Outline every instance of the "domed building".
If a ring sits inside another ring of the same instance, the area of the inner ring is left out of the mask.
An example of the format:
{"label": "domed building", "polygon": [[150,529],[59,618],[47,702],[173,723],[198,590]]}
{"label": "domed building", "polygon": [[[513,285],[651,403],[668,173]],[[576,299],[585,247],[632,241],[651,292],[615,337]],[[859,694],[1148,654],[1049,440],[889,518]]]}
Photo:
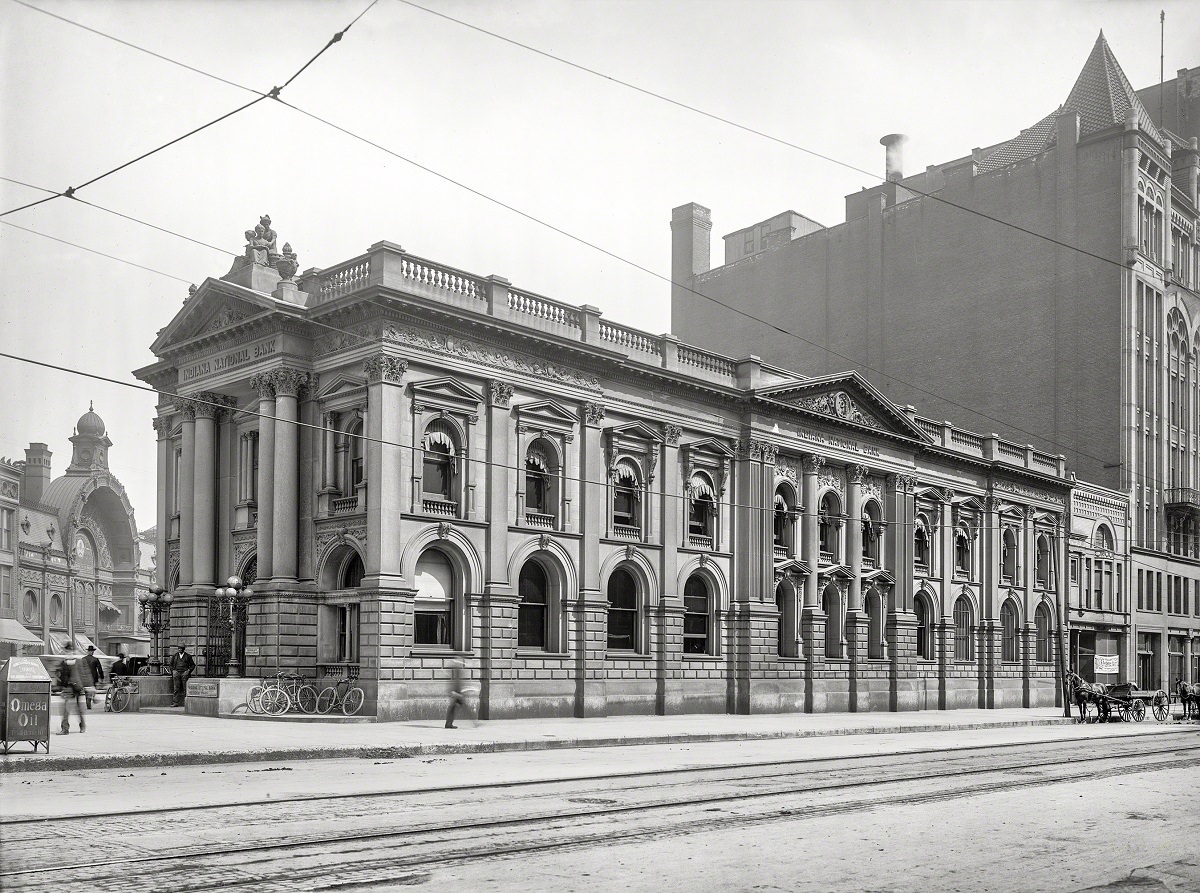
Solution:
{"label": "domed building", "polygon": [[0,657],[15,653],[61,653],[71,639],[81,651],[94,644],[101,653],[147,654],[150,636],[139,626],[137,592],[146,588],[153,570],[152,554],[147,555],[124,487],[109,467],[110,440],[103,420],[91,405],[74,426],[71,461],[62,475],[52,477],[51,452],[45,443],[30,443],[23,462],[0,461],[0,524],[4,529],[0,536]]}

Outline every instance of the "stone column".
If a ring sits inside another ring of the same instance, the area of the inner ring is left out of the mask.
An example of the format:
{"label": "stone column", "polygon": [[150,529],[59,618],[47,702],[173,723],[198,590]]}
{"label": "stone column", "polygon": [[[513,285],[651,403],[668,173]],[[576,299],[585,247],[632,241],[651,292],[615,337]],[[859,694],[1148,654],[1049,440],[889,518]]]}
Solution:
{"label": "stone column", "polygon": [[809,572],[804,583],[804,609],[810,609],[818,607],[817,574],[820,546],[818,532],[817,476],[825,463],[824,457],[809,455],[802,458],[802,487],[801,550],[802,560],[808,564]]}
{"label": "stone column", "polygon": [[259,446],[257,516],[257,572],[259,580],[266,581],[273,576],[273,530],[275,438],[275,394],[272,373],[260,373],[251,377],[250,384],[259,394],[258,412],[259,418]]}
{"label": "stone column", "polygon": [[402,381],[408,365],[406,360],[383,354],[378,354],[365,360],[368,408],[364,428],[364,457],[367,486],[367,553],[365,557],[363,586],[367,588],[401,589],[405,585],[401,571],[400,525],[402,482],[402,419],[407,415]]}
{"label": "stone column", "polygon": [[607,714],[605,671],[607,601],[601,588],[599,558],[599,542],[602,532],[607,529],[607,476],[603,454],[602,429],[606,408],[598,403],[586,403],[581,412],[582,431],[580,455],[580,590],[572,612],[573,652],[575,656],[575,717],[603,716]]}
{"label": "stone column", "polygon": [[663,548],[660,553],[661,592],[659,605],[653,619],[655,632],[656,713],[660,715],[678,714],[684,709],[681,681],[681,631],[676,625],[682,614],[682,594],[678,591],[679,561],[678,545],[686,543],[686,528],[682,521],[688,509],[681,473],[687,473],[680,465],[679,452],[680,426],[666,423],[663,428],[661,506],[661,523]]}
{"label": "stone column", "polygon": [[214,404],[219,395],[206,392],[199,395],[193,406],[195,421],[194,442],[193,507],[194,525],[193,532],[192,579],[193,585],[210,589],[215,586],[215,545],[217,508],[216,479],[216,418],[220,408]]}
{"label": "stone column", "polygon": [[177,489],[179,502],[179,545],[180,549],[179,580],[180,587],[192,586],[193,580],[194,519],[193,515],[196,447],[195,424],[196,413],[194,401],[183,397],[178,404],[182,417],[181,452]]}
{"label": "stone column", "polygon": [[[517,640],[516,620],[518,604],[512,581],[508,579],[509,541],[509,499],[513,476],[522,477],[523,455],[518,448],[515,456],[512,448],[514,429],[510,404],[514,387],[504,381],[493,380],[488,383],[486,416],[487,458],[486,557],[487,565],[480,611],[481,715],[491,719],[515,715],[515,690],[513,666]],[[561,609],[565,612],[575,593],[563,593]],[[560,649],[567,650],[566,643],[559,642]]]}
{"label": "stone column", "polygon": [[848,680],[849,710],[854,713],[860,709],[858,676],[859,670],[867,657],[866,615],[863,610],[862,591],[862,485],[870,470],[864,466],[859,465],[847,468],[846,551],[844,562],[854,576],[848,581],[845,621],[843,632],[843,653],[850,661]]}
{"label": "stone column", "polygon": [[275,389],[275,445],[272,548],[273,554],[273,567],[272,580],[291,584],[297,580],[298,562],[298,544],[299,418],[297,400],[308,381],[308,372],[284,367],[271,374]]}
{"label": "stone column", "polygon": [[157,561],[154,583],[165,588],[169,587],[169,550],[168,541],[170,537],[171,514],[169,477],[172,471],[172,445],[170,440],[171,422],[169,416],[159,415],[151,421],[157,436],[157,521],[155,542]]}
{"label": "stone column", "polygon": [[[889,667],[889,706],[892,711],[918,709],[925,705],[924,692],[926,670],[917,662],[915,654],[916,622],[914,611],[915,592],[914,587],[915,479],[907,475],[890,474],[885,479],[887,523],[883,532],[884,539],[881,556],[897,581],[886,599],[887,632]],[[930,552],[934,551],[933,531],[930,531]],[[937,618],[929,617],[928,622],[933,625]]]}

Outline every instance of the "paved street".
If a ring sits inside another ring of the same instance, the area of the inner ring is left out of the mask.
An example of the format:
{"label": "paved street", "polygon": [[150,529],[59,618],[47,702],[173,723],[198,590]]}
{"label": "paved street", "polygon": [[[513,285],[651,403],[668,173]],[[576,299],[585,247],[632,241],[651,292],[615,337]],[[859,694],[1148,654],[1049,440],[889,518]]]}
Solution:
{"label": "paved street", "polygon": [[[390,890],[420,885],[433,890],[694,889],[735,890],[1076,890],[1133,883],[1151,889],[1200,890],[1193,845],[1200,818],[1187,791],[1200,757],[1196,726],[1144,724],[1100,726],[1049,725],[927,732],[538,750],[513,753],[426,754],[403,759],[366,758],[8,773],[0,782],[4,798],[5,890],[93,889]],[[130,834],[127,848],[64,857],[61,839],[97,840],[116,826]]]}

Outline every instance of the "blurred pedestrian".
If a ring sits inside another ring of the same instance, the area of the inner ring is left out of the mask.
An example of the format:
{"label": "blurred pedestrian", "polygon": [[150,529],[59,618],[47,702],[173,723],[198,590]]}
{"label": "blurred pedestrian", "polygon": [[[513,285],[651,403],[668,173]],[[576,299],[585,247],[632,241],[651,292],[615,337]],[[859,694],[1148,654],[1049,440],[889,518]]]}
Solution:
{"label": "blurred pedestrian", "polygon": [[84,660],[89,678],[85,680],[87,684],[85,690],[87,708],[90,710],[96,695],[96,688],[104,680],[104,671],[101,662],[95,655],[95,645],[89,645]]}
{"label": "blurred pedestrian", "polygon": [[172,706],[177,707],[184,706],[188,681],[195,669],[195,662],[191,655],[187,652],[185,644],[179,644],[177,653],[170,660],[169,667],[172,678]]}
{"label": "blurred pedestrian", "polygon": [[83,661],[75,652],[73,642],[67,641],[64,645],[64,655],[58,671],[58,680],[63,698],[63,713],[60,734],[65,735],[69,734],[69,717],[72,706],[79,719],[79,732],[85,732],[86,726],[80,699],[84,694],[86,676],[87,668]]}
{"label": "blurred pedestrian", "polygon": [[110,681],[116,677],[121,676],[131,675],[129,667],[126,661],[126,655],[122,652],[118,652],[118,656],[117,660],[110,669],[109,674]]}
{"label": "blurred pedestrian", "polygon": [[[462,661],[455,659],[450,661],[449,702],[445,725],[446,729],[455,729],[454,720],[457,709],[461,706],[469,715],[470,707],[467,699],[466,682],[467,678]],[[478,724],[477,718],[473,721]]]}

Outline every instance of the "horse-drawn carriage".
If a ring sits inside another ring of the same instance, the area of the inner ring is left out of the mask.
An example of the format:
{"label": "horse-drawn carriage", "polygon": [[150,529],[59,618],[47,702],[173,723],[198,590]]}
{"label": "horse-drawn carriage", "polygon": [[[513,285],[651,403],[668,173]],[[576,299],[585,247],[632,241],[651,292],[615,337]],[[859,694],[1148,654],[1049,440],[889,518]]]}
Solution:
{"label": "horse-drawn carriage", "polygon": [[1137,690],[1132,682],[1111,684],[1086,682],[1078,674],[1070,673],[1068,679],[1072,689],[1072,695],[1079,711],[1080,722],[1107,722],[1115,718],[1125,721],[1142,722],[1149,707],[1158,722],[1166,721],[1170,715],[1170,698],[1165,690]]}
{"label": "horse-drawn carriage", "polygon": [[1179,678],[1176,684],[1176,693],[1182,708],[1182,719],[1200,719],[1200,683],[1188,683]]}

